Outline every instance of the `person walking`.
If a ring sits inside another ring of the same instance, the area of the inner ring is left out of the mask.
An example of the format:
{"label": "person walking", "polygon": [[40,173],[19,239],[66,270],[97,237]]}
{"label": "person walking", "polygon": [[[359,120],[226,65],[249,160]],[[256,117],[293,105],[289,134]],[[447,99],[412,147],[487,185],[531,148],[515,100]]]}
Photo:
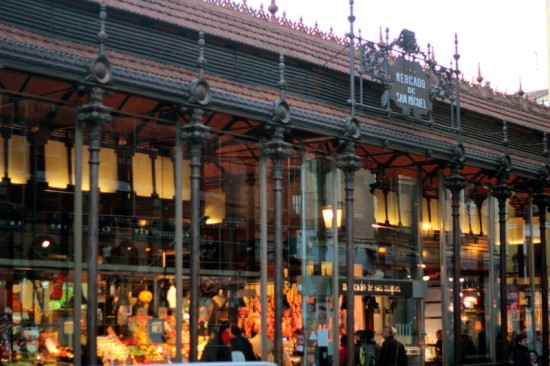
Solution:
{"label": "person walking", "polygon": [[209,339],[203,350],[200,360],[202,362],[230,361],[232,361],[231,352],[230,348],[227,345],[223,344],[219,331],[214,328],[209,329]]}
{"label": "person walking", "polygon": [[232,352],[242,352],[244,357],[245,361],[255,361],[257,360],[254,354],[253,347],[250,341],[242,335],[242,330],[236,325],[232,325],[230,329],[231,337],[229,341],[229,345]]}
{"label": "person walking", "polygon": [[374,338],[375,334],[374,330],[370,329],[364,331],[364,334],[366,341],[367,359],[366,366],[378,366],[380,356],[381,348],[376,342]]}
{"label": "person walking", "polygon": [[367,366],[367,360],[372,357],[368,357],[369,350],[367,348],[367,341],[366,336],[364,330],[360,330],[355,333],[355,338],[354,357],[356,366]]}
{"label": "person walking", "polygon": [[382,330],[382,336],[384,339],[380,352],[379,363],[380,366],[408,366],[408,360],[404,346],[401,342],[394,338],[393,331],[391,326],[385,326]]}
{"label": "person walking", "polygon": [[439,329],[436,332],[436,336],[437,340],[435,346],[435,347],[436,359],[435,357],[436,366],[442,366],[443,362],[443,352],[442,335],[442,331],[443,330]]}
{"label": "person walking", "polygon": [[528,340],[526,334],[518,334],[515,339],[515,344],[513,352],[513,366],[530,366],[529,351],[528,346]]}
{"label": "person walking", "polygon": [[339,354],[339,366],[345,366],[347,362],[347,336],[348,335],[344,334],[340,337]]}
{"label": "person walking", "polygon": [[265,360],[262,358],[263,352],[262,337],[261,328],[259,324],[255,324],[253,327],[254,336],[249,340],[252,345],[255,356],[259,360],[267,361],[272,362],[274,358],[273,354],[274,344],[272,340],[268,336],[266,340],[266,351],[265,349],[266,358]]}
{"label": "person walking", "polygon": [[220,323],[219,330],[221,339],[223,343],[224,344],[229,346],[229,342],[231,338],[230,329],[230,325],[228,321],[223,321]]}
{"label": "person walking", "polygon": [[463,329],[461,337],[462,345],[462,364],[469,364],[474,363],[477,356],[477,351],[475,345],[471,336],[470,335],[470,328],[467,327]]}

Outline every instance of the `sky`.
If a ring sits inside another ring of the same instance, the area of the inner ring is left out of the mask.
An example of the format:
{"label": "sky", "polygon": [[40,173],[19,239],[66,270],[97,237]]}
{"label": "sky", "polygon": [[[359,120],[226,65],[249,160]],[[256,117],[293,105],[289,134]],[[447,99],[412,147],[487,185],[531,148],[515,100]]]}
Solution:
{"label": "sky", "polygon": [[[548,67],[545,0],[354,0],[353,11],[356,19],[353,25],[355,35],[361,34],[362,38],[378,42],[380,27],[389,29],[390,42],[398,37],[403,28],[415,32],[417,43],[422,51],[426,52],[428,43],[433,46],[436,61],[443,66],[449,67],[455,53],[455,33],[458,39],[459,69],[467,81],[474,81],[478,74],[478,63],[484,83],[489,82],[491,87],[500,92],[513,93],[519,90],[520,82],[523,91],[528,92],[548,88]],[[279,18],[285,11],[287,19],[298,22],[302,18],[304,24],[310,26],[317,24],[320,29],[328,32],[332,27],[334,34],[343,37],[350,29],[348,18],[350,11],[350,0],[276,0]],[[272,0],[245,0],[248,6],[257,9],[263,4],[265,11]],[[237,3],[244,0],[233,0]]]}

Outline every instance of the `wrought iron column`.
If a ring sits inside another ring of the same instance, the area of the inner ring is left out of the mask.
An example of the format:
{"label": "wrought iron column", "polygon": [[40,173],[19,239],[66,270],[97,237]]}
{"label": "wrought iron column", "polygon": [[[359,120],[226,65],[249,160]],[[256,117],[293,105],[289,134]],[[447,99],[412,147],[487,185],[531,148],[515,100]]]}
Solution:
{"label": "wrought iron column", "polygon": [[281,74],[279,85],[281,92],[280,98],[273,104],[273,118],[266,126],[266,132],[270,138],[266,142],[262,142],[262,149],[265,156],[270,157],[273,163],[273,182],[274,248],[274,285],[275,319],[274,362],[278,365],[284,365],[282,337],[283,339],[281,318],[283,318],[283,290],[284,286],[283,267],[282,212],[282,197],[283,161],[291,155],[291,145],[284,141],[284,136],[289,133],[288,125],[290,121],[290,109],[284,97],[284,59],[281,55],[279,65]]}
{"label": "wrought iron column", "polygon": [[[354,14],[354,0],[349,0],[350,12],[348,18],[350,26],[348,35],[349,41],[349,98],[348,102],[351,108],[350,115],[345,122],[343,137],[337,144],[341,145],[342,151],[337,158],[337,166],[344,171],[345,181],[345,206],[346,228],[346,296],[347,302],[346,325],[346,343],[347,345],[346,366],[353,366],[355,362],[354,338],[355,320],[353,307],[355,293],[353,285],[354,279],[354,261],[353,234],[353,208],[354,174],[360,167],[360,159],[354,154],[354,149],[361,133],[359,124],[355,117],[355,109],[356,105],[355,92],[355,46],[354,23],[356,18]],[[337,349],[339,339],[334,339],[334,349]],[[334,268],[334,271],[338,277],[338,268]],[[336,287],[333,291],[339,291]],[[336,253],[339,248],[335,248]]]}
{"label": "wrought iron column", "polygon": [[510,168],[511,164],[508,156],[504,155],[501,159],[499,172],[497,174],[497,185],[493,187],[491,193],[498,201],[499,226],[500,240],[500,250],[499,254],[500,268],[499,276],[500,280],[500,304],[501,326],[501,339],[502,349],[498,356],[502,357],[501,362],[504,364],[508,362],[508,325],[507,302],[507,286],[506,282],[507,276],[506,266],[507,250],[507,218],[506,201],[511,196],[512,192],[511,188],[506,184],[506,180],[509,176]]}
{"label": "wrought iron column", "polygon": [[[209,141],[211,129],[203,124],[204,110],[198,107],[190,109],[191,119],[189,124],[181,128],[180,138],[188,143],[190,152],[191,219],[190,236],[191,234],[190,255],[190,300],[189,307],[190,339],[189,362],[196,362],[198,354],[197,350],[198,342],[198,316],[200,273],[200,199],[202,159],[202,153],[203,145]],[[199,33],[199,56],[198,60],[199,70],[199,78],[192,81],[190,96],[190,102],[196,105],[205,106],[209,104],[211,97],[209,85],[204,78],[204,32]],[[181,289],[177,289],[180,295],[177,302],[181,302]],[[177,357],[181,363],[181,352]],[[178,160],[177,165],[182,163]]]}
{"label": "wrought iron column", "polygon": [[88,212],[88,232],[87,265],[88,281],[87,302],[88,310],[86,315],[87,343],[86,355],[88,364],[91,365],[96,364],[96,357],[97,349],[96,345],[97,331],[97,292],[97,275],[98,241],[99,233],[98,229],[99,203],[99,158],[101,129],[102,125],[112,121],[112,117],[110,114],[110,109],[102,105],[102,99],[103,89],[99,87],[92,87],[89,91],[89,102],[78,109],[78,120],[87,126],[89,139],[89,185]]}
{"label": "wrought iron column", "polygon": [[[355,364],[354,337],[355,321],[354,312],[354,301],[355,295],[354,286],[354,261],[353,213],[354,191],[354,174],[361,166],[360,158],[356,155],[354,151],[356,144],[355,140],[360,136],[360,128],[358,122],[353,117],[346,120],[346,129],[344,138],[340,143],[342,147],[342,152],[337,155],[336,164],[344,173],[345,207],[346,254],[346,290],[347,306],[346,329],[347,345],[346,366],[352,366]],[[338,340],[334,339],[334,347],[336,350]],[[338,267],[333,270],[338,277]],[[334,288],[333,291],[338,291],[338,288]],[[338,249],[339,248],[335,248],[335,253]]]}
{"label": "wrought iron column", "polygon": [[266,151],[266,155],[271,157],[273,164],[273,188],[274,210],[274,258],[275,266],[274,271],[275,315],[275,338],[274,342],[275,364],[283,364],[283,359],[282,354],[283,350],[282,345],[282,325],[278,320],[283,318],[283,289],[284,285],[283,272],[283,253],[282,230],[282,179],[283,161],[290,155],[290,151],[284,147],[281,134],[277,133],[271,140],[264,145],[264,149],[272,151]]}
{"label": "wrought iron column", "polygon": [[[176,297],[175,315],[176,327],[175,326],[176,335],[175,343],[176,362],[182,362],[182,324],[183,316],[182,312],[183,306],[182,302],[183,294],[183,204],[182,200],[183,174],[182,168],[183,150],[181,139],[176,136],[175,140],[175,150],[173,155],[175,180],[174,178],[175,193],[174,198],[175,203],[174,208],[175,224],[175,239],[174,243],[175,249],[175,281],[174,281]],[[181,124],[179,119],[176,124],[176,131],[181,131]],[[191,217],[193,214],[193,208],[191,208]],[[190,225],[193,227],[193,220]],[[194,261],[190,262],[191,267]]]}
{"label": "wrought iron column", "polygon": [[452,242],[453,246],[453,293],[454,351],[454,364],[457,366],[461,364],[462,355],[461,348],[461,299],[460,297],[461,285],[459,280],[461,275],[460,262],[460,216],[459,212],[460,202],[460,194],[466,185],[466,179],[460,172],[463,166],[464,156],[464,147],[460,144],[455,145],[454,157],[450,165],[451,169],[451,173],[445,177],[444,186],[451,191],[452,197],[452,206],[453,238]]}
{"label": "wrought iron column", "polygon": [[79,90],[79,95],[88,94],[88,99],[85,104],[77,109],[77,122],[86,125],[88,129],[89,145],[89,185],[88,212],[88,234],[87,265],[88,279],[86,325],[87,333],[86,359],[87,365],[95,365],[97,354],[97,308],[98,302],[97,295],[98,291],[97,280],[98,272],[97,268],[99,229],[99,158],[101,131],[102,125],[112,122],[111,109],[102,104],[102,99],[104,92],[102,85],[109,84],[112,78],[111,65],[106,55],[104,43],[107,37],[105,30],[106,9],[105,5],[101,3],[99,16],[100,20],[100,30],[98,34],[99,44],[99,53],[90,60],[87,81],[91,83]]}
{"label": "wrought iron column", "polygon": [[[74,283],[81,283],[82,275],[82,219],[83,221],[82,212],[83,203],[82,184],[82,175],[83,167],[81,163],[75,163],[74,197],[74,220],[73,224],[74,246],[74,255],[73,259],[74,265]],[[75,120],[75,133],[74,138],[75,162],[82,162],[83,151],[82,134],[82,124]],[[73,311],[73,324],[79,324],[81,319],[82,286],[74,286],[73,296],[74,298]],[[81,340],[81,327],[73,326],[73,344],[80,344]],[[78,360],[82,359],[82,351],[81,347],[73,347],[73,359]]]}
{"label": "wrought iron column", "polygon": [[[190,149],[190,175],[191,197],[190,255],[190,304],[189,308],[190,332],[190,339],[189,362],[197,362],[198,330],[198,316],[200,272],[200,196],[202,172],[202,150],[204,143],[208,141],[210,137],[210,128],[202,124],[202,120],[204,113],[203,109],[197,108],[192,110],[192,115],[190,123],[182,128],[180,136],[182,140],[187,141]],[[181,161],[176,163],[181,164]]]}
{"label": "wrought iron column", "polygon": [[546,163],[538,180],[538,191],[533,197],[533,203],[538,207],[539,215],[540,236],[541,246],[541,270],[540,274],[541,278],[541,292],[542,304],[541,308],[542,312],[542,359],[544,365],[548,364],[549,354],[549,347],[548,349],[550,326],[549,327],[548,284],[547,248],[546,229],[546,219],[547,211],[550,207],[550,195],[546,193],[546,188],[550,180],[550,166]]}

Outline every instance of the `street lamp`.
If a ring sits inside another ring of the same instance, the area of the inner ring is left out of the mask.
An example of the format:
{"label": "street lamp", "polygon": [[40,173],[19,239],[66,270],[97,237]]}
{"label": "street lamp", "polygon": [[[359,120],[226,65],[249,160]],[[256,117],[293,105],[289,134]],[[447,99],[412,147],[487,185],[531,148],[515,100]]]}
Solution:
{"label": "street lamp", "polygon": [[[332,228],[334,211],[331,204],[322,209],[322,213],[325,226],[327,230],[333,229]],[[336,219],[337,227],[340,228],[342,223],[342,210],[340,202],[336,211]]]}

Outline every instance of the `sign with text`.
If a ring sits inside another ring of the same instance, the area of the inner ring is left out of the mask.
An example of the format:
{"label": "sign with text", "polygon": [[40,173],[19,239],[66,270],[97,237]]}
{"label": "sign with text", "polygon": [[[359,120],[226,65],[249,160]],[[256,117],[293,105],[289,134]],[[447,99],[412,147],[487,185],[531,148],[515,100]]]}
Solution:
{"label": "sign with text", "polygon": [[402,108],[402,114],[406,116],[412,115],[415,120],[420,120],[422,115],[427,115],[432,109],[432,102],[429,96],[430,82],[429,77],[418,62],[411,61],[400,55],[390,67],[390,72],[393,82],[393,86],[390,92],[390,99],[394,101],[396,105]]}
{"label": "sign with text", "polygon": [[[422,298],[426,296],[427,286],[424,281],[418,281],[390,279],[377,279],[363,278],[363,279],[354,279],[354,291],[356,295],[392,296],[393,297]],[[344,294],[347,290],[347,284],[345,280],[339,280],[339,288],[340,294]]]}

